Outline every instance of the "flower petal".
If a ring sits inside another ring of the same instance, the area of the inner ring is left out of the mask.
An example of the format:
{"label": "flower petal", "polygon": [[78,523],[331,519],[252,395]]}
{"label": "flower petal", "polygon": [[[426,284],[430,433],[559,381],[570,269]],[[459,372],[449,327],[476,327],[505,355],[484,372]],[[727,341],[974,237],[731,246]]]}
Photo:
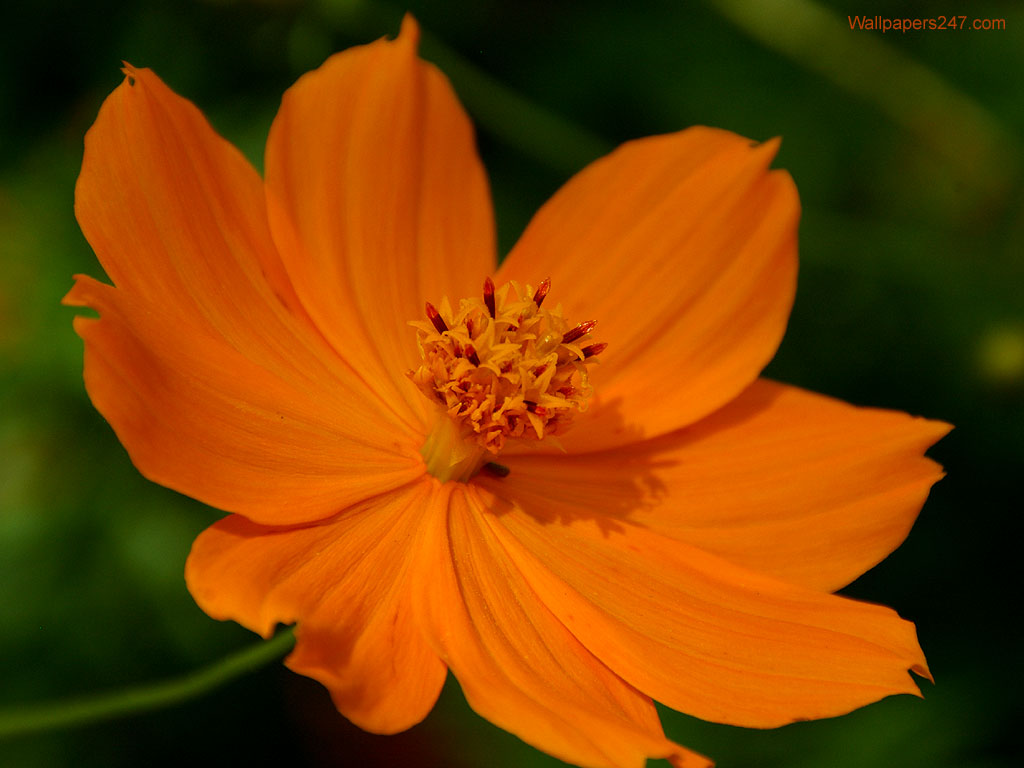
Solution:
{"label": "flower petal", "polygon": [[585,647],[631,685],[667,705],[703,719],[750,727],[773,727],[795,721],[839,715],[894,693],[919,693],[906,669],[929,674],[912,626],[889,609],[791,585],[736,566],[724,560],[625,521],[613,522],[591,509],[583,510],[555,500],[526,511],[520,504],[497,498],[481,488],[477,491],[494,514],[487,517],[491,530],[538,597]]}
{"label": "flower petal", "polygon": [[662,438],[613,451],[572,456],[507,457],[512,476],[502,482],[480,479],[499,494],[510,488],[528,509],[542,508],[548,498],[628,521],[719,555],[743,567],[814,589],[835,591],[880,562],[903,542],[941,469],[922,453],[950,429],[947,425],[891,411],[855,407],[831,398],[761,379],[731,403],[695,425]]}
{"label": "flower petal", "polygon": [[101,319],[76,318],[76,327],[86,342],[86,384],[94,403],[112,425],[138,468],[149,478],[215,506],[273,524],[322,518],[366,497],[400,485],[423,471],[401,420],[335,353],[312,326],[294,297],[269,235],[261,180],[236,149],[216,135],[193,105],[174,94],[150,71],[128,69],[129,78],[107,99],[87,137],[82,170],[76,190],[76,215],[85,234],[117,288],[81,276],[64,303],[98,309]]}
{"label": "flower petal", "polygon": [[266,184],[271,226],[289,275],[304,306],[335,348],[389,397],[422,414],[430,405],[404,375],[419,363],[415,335],[407,321],[424,318],[424,302],[480,294],[484,277],[495,269],[494,225],[486,177],[475,150],[472,127],[441,72],[416,57],[418,29],[408,16],[398,39],[354,48],[333,56],[321,68],[302,77],[286,94],[271,130],[266,151]]}
{"label": "flower petal", "polygon": [[665,739],[651,701],[628,685],[590,654],[539,600],[492,532],[474,495],[449,485],[450,503],[447,516],[434,515],[423,523],[429,527],[430,547],[446,554],[420,586],[416,601],[423,623],[440,655],[459,680],[468,702],[478,713],[535,746],[561,759],[584,766],[642,767],[647,757],[669,757],[678,766],[707,766],[711,763]]}
{"label": "flower petal", "polygon": [[272,528],[256,525],[237,515],[225,518],[198,536],[186,565],[186,583],[200,607],[214,618],[234,620],[266,637],[277,623],[298,623],[296,648],[286,661],[289,667],[326,685],[339,711],[362,728],[377,733],[395,733],[422,721],[437,699],[447,671],[413,621],[411,585],[423,577],[420,527],[423,515],[434,511],[429,504],[432,484],[425,481],[350,509],[331,521],[304,528]]}
{"label": "flower petal", "polygon": [[774,353],[786,326],[795,288],[798,197],[787,173],[767,170],[779,142],[757,145],[730,132],[694,127],[680,133],[629,142],[576,175],[540,210],[502,266],[500,278],[534,282],[548,274],[552,279],[551,300],[561,301],[570,320],[598,320],[595,337],[609,345],[592,374],[596,394],[593,410],[563,441],[568,450],[595,450],[658,435],[692,423],[724,404],[752,382]]}

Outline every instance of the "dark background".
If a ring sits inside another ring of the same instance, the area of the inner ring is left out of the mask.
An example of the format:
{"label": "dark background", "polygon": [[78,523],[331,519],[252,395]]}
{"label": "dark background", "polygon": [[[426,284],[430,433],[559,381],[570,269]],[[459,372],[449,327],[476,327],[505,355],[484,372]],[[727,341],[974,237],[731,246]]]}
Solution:
{"label": "dark background", "polygon": [[[950,475],[937,486],[907,544],[846,592],[892,606],[917,624],[937,685],[924,684],[925,700],[895,697],[840,719],[751,732],[664,713],[667,734],[729,766],[908,766],[993,768],[1020,764],[1018,589],[1020,481],[1024,441],[1024,216],[1021,169],[1024,128],[1024,10],[1019,2],[821,2],[491,2],[409,2],[424,28],[423,55],[445,68],[479,127],[479,143],[491,177],[503,251],[509,247],[532,213],[572,172],[619,141],[703,123],[757,138],[785,137],[776,165],[790,169],[803,197],[800,286],[790,328],[769,375],[861,404],[895,408],[953,422],[957,429],[932,451]],[[71,330],[72,310],[58,306],[74,272],[102,273],[74,220],[71,202],[85,134],[105,96],[121,81],[120,60],[154,69],[260,165],[264,138],[284,88],[334,51],[396,32],[403,8],[353,0],[78,2],[43,0],[5,6],[0,27],[0,708],[107,690],[182,674],[254,642],[245,630],[204,617],[186,593],[181,572],[191,540],[220,514],[143,480],[87,398],[81,381],[81,343]],[[274,760],[290,765],[551,766],[559,764],[472,715],[452,681],[428,721],[400,737],[363,735],[335,714],[323,689],[275,664],[205,697],[172,709],[95,726],[0,741],[0,764],[14,766],[242,765]],[[941,12],[1006,20],[1005,31],[939,30],[899,34],[849,30],[847,14],[932,17]]]}

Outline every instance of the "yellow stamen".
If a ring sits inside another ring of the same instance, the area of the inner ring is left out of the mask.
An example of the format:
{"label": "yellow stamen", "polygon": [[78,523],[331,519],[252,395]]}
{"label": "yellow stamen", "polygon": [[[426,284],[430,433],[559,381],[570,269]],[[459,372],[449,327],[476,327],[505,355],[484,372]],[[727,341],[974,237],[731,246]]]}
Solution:
{"label": "yellow stamen", "polygon": [[428,321],[414,321],[423,363],[408,376],[440,409],[439,421],[421,450],[430,473],[443,480],[467,480],[504,447],[508,440],[540,441],[566,431],[576,413],[585,410],[592,392],[586,367],[606,345],[593,343],[590,334],[596,324],[593,320],[570,325],[562,315],[560,305],[552,309],[541,306],[551,283],[545,279],[537,289],[511,282],[496,290],[488,277],[481,298],[462,299],[456,312],[445,297],[438,309],[427,303]]}

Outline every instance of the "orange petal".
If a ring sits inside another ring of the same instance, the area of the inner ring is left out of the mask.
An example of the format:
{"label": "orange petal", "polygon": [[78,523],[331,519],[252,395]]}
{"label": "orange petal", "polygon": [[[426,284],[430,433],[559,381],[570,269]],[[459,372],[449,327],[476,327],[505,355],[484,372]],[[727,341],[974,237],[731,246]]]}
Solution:
{"label": "orange petal", "polygon": [[679,766],[708,766],[707,760],[666,740],[651,701],[621,680],[588,652],[536,596],[483,519],[486,512],[464,490],[448,486],[441,492],[451,494],[447,516],[434,513],[423,521],[432,550],[444,554],[419,586],[415,602],[436,649],[459,680],[468,702],[478,713],[547,753],[580,766],[643,767],[647,757],[669,757]]}
{"label": "orange petal", "polygon": [[791,178],[783,171],[767,171],[779,142],[757,145],[730,132],[696,127],[679,133],[630,142],[577,174],[540,211],[503,264],[500,279],[536,280],[551,276],[551,300],[562,301],[568,318],[598,320],[597,338],[609,344],[592,374],[596,395],[594,408],[562,442],[570,450],[609,447],[668,432],[693,422],[727,402],[753,381],[774,353],[784,331],[795,291],[798,200]]}
{"label": "orange petal", "polygon": [[267,225],[262,181],[240,154],[216,134],[193,105],[172,93],[151,71],[128,69],[129,78],[106,101],[86,139],[85,156],[76,191],[76,217],[117,289],[81,277],[64,302],[99,310],[101,320],[78,318],[75,326],[86,341],[86,383],[92,399],[116,431],[140,470],[152,479],[210,504],[273,524],[316,519],[416,476],[415,447],[403,445],[409,427],[333,351],[305,317],[285,276]]}
{"label": "orange petal", "polygon": [[159,307],[142,304],[124,292],[81,275],[66,302],[98,309],[101,319],[77,317],[74,326],[85,341],[85,383],[92,401],[114,429],[139,471],[150,479],[219,508],[240,513],[266,524],[285,524],[325,518],[354,503],[404,484],[425,473],[414,444],[387,429],[381,415],[343,381],[335,381],[336,388],[289,382],[253,362],[218,338],[182,323]]}
{"label": "orange petal", "polygon": [[922,453],[949,430],[948,425],[885,410],[861,408],[792,387],[760,379],[726,407],[685,430],[649,442],[609,452],[566,456],[508,457],[511,477],[499,483],[480,476],[492,489],[515,488],[516,497],[529,509],[542,508],[548,498],[563,500],[580,509],[600,510],[719,555],[744,567],[814,589],[835,591],[878,563],[903,542],[941,469]]}
{"label": "orange petal", "polygon": [[407,16],[398,39],[350,49],[329,59],[321,68],[302,77],[286,94],[269,136],[266,155],[266,186],[272,230],[301,301],[335,348],[375,382],[385,396],[423,413],[430,405],[404,375],[419,364],[415,333],[406,322],[424,318],[424,301],[438,302],[445,293],[453,300],[481,293],[484,277],[495,269],[493,218],[485,174],[476,154],[471,126],[444,75],[416,57],[417,27]]}
{"label": "orange petal", "polygon": [[434,705],[447,671],[413,621],[411,598],[412,582],[422,578],[422,517],[428,512],[432,483],[424,482],[365,503],[319,525],[301,528],[272,528],[256,525],[237,515],[225,518],[198,536],[186,565],[186,583],[200,607],[214,618],[234,620],[267,637],[277,623],[298,623],[296,648],[286,662],[294,671],[317,679],[328,688],[339,711],[363,729],[378,733],[394,733],[408,728],[422,720]]}
{"label": "orange petal", "polygon": [[928,675],[913,627],[889,609],[795,586],[740,568],[722,559],[627,522],[610,520],[601,509],[579,509],[556,499],[531,511],[476,489],[493,513],[485,518],[490,529],[535,594],[588,650],[634,687],[669,706],[704,719],[749,727],[772,727],[799,720],[836,716],[891,694],[918,692],[907,668]]}

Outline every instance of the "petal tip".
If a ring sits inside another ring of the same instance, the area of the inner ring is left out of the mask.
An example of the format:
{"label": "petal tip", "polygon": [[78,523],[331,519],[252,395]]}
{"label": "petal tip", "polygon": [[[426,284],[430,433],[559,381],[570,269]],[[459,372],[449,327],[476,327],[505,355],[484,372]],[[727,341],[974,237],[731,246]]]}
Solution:
{"label": "petal tip", "polygon": [[[922,658],[922,661],[911,666],[910,671],[922,678],[926,679],[930,683],[934,685],[935,681],[933,676],[926,662]],[[921,695],[919,691],[917,695]]]}
{"label": "petal tip", "polygon": [[775,136],[761,143],[758,148],[760,149],[774,158],[781,146],[782,140],[782,136]]}
{"label": "petal tip", "polygon": [[674,768],[714,768],[714,762],[710,759],[703,755],[675,744],[676,750],[663,758]]}
{"label": "petal tip", "polygon": [[60,302],[62,306],[80,307],[86,305],[80,297],[81,288],[80,284],[84,276],[76,273],[73,277],[74,283],[65,295],[61,298]]}
{"label": "petal tip", "polygon": [[64,306],[92,308],[98,310],[96,304],[97,293],[107,290],[113,290],[113,287],[85,274],[75,274],[73,277],[74,283],[67,293],[63,296],[60,303]]}
{"label": "petal tip", "polygon": [[398,35],[395,41],[406,44],[415,51],[418,47],[420,38],[420,27],[417,21],[411,12],[406,12],[403,17]]}
{"label": "petal tip", "polygon": [[934,436],[934,442],[937,442],[943,438],[956,428],[953,424],[940,420],[927,419],[927,422],[932,435]]}
{"label": "petal tip", "polygon": [[125,75],[126,80],[130,86],[134,86],[139,74],[139,69],[126,60],[122,60],[121,72]]}

